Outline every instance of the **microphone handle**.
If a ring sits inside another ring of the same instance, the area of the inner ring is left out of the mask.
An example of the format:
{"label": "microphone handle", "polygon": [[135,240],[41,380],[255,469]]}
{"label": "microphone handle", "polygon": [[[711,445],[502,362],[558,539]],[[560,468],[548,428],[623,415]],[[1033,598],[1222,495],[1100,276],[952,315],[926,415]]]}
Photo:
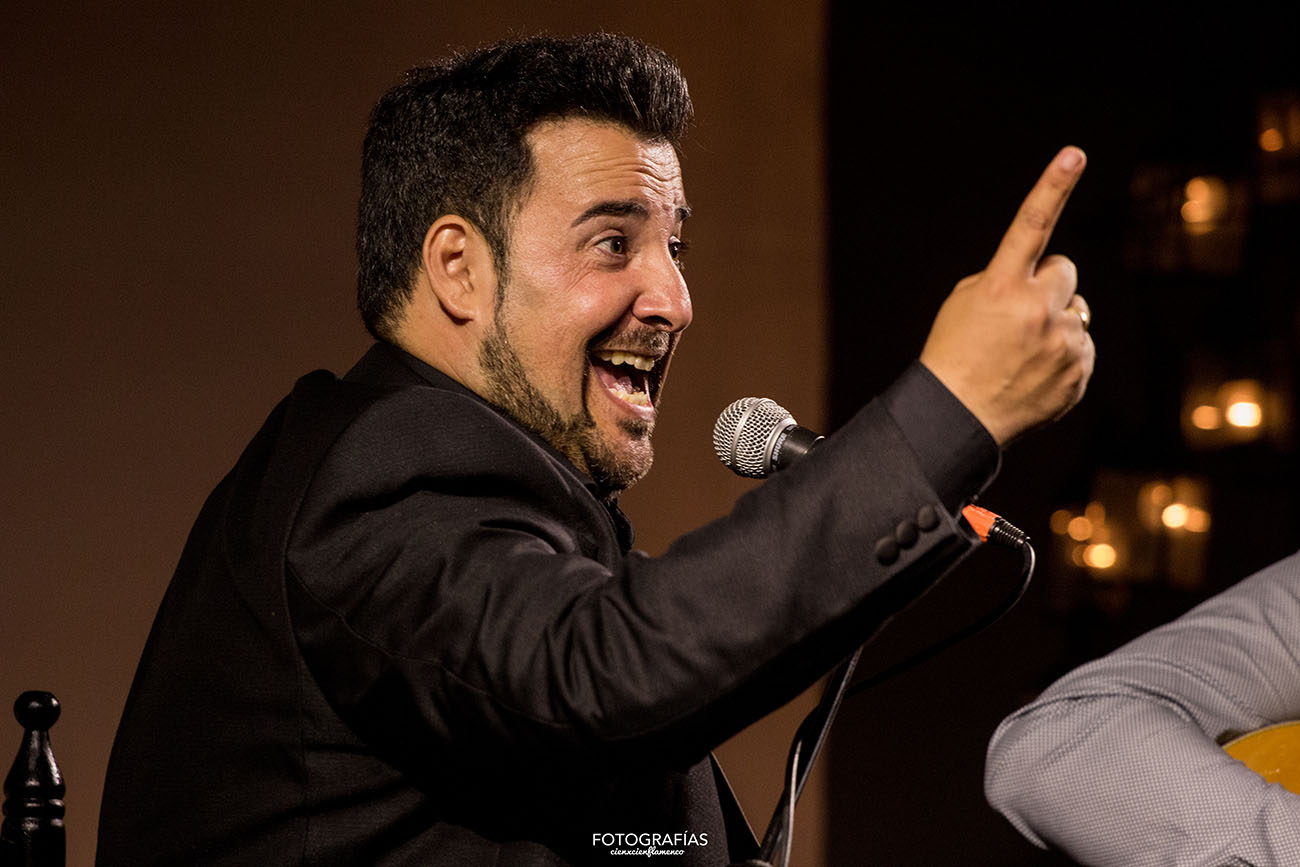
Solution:
{"label": "microphone handle", "polygon": [[771,472],[786,468],[811,452],[825,437],[796,424],[783,430],[772,448]]}

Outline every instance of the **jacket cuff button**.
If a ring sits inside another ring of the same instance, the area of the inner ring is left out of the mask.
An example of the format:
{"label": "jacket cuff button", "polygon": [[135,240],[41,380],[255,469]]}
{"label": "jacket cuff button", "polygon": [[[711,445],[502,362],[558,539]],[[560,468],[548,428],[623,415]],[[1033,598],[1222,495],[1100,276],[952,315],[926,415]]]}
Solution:
{"label": "jacket cuff button", "polygon": [[939,516],[936,510],[931,505],[921,506],[917,513],[916,523],[920,530],[928,532],[936,528],[939,524]]}
{"label": "jacket cuff button", "polygon": [[877,541],[874,550],[875,556],[882,565],[890,565],[898,559],[900,552],[898,544],[893,538],[887,537],[883,537]]}

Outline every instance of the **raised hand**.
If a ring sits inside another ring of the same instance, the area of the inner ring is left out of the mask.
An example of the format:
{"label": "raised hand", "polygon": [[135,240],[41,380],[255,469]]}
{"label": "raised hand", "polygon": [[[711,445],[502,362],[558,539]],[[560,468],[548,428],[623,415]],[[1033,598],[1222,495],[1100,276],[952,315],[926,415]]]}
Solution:
{"label": "raised hand", "polygon": [[1076,291],[1078,279],[1074,263],[1060,255],[1043,256],[1053,229],[1086,163],[1083,151],[1068,146],[1057,154],[1025,199],[986,269],[959,282],[940,308],[919,359],[981,421],[1000,445],[1005,445],[1024,432],[1060,417],[1081,400],[1094,367],[1095,348],[1087,329],[1092,315],[1086,302]]}

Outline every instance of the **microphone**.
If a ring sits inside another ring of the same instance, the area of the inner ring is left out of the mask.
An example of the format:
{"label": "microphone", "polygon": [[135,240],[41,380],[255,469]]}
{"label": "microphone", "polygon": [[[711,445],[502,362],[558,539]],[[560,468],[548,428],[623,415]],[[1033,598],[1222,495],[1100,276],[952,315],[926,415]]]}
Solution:
{"label": "microphone", "polygon": [[723,464],[739,475],[751,478],[763,478],[790,465],[810,452],[824,437],[798,425],[790,413],[774,401],[768,398],[746,397],[735,401],[723,410],[714,426],[713,441],[715,452]]}

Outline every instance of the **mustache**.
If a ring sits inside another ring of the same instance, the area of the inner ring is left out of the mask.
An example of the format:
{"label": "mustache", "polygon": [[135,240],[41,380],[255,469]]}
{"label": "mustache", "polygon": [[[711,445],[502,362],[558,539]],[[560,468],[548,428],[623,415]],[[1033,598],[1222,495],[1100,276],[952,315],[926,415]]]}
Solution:
{"label": "mustache", "polygon": [[674,344],[676,335],[644,325],[639,325],[622,332],[613,327],[597,335],[590,343],[591,348],[615,347],[620,349],[658,356],[666,354]]}

